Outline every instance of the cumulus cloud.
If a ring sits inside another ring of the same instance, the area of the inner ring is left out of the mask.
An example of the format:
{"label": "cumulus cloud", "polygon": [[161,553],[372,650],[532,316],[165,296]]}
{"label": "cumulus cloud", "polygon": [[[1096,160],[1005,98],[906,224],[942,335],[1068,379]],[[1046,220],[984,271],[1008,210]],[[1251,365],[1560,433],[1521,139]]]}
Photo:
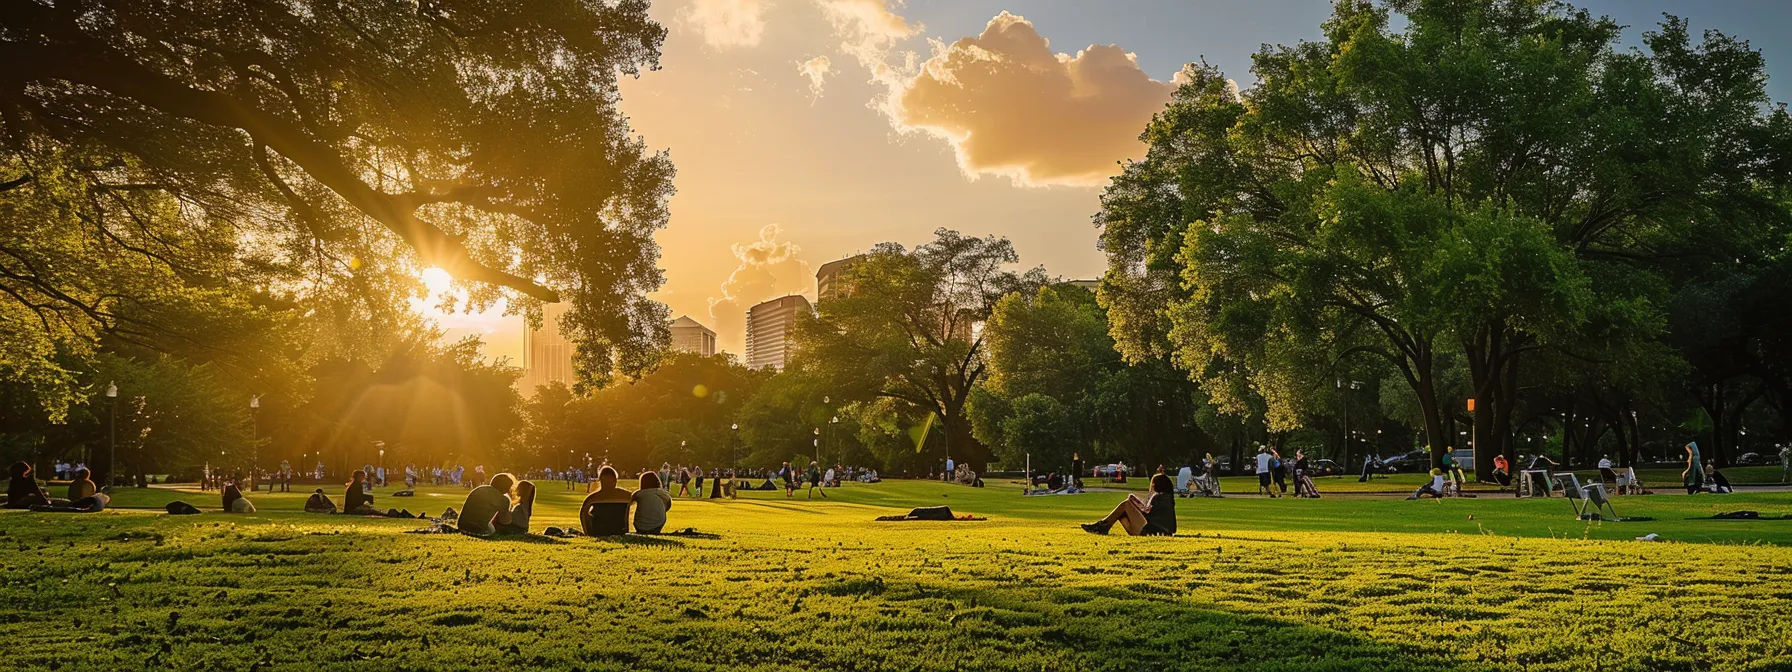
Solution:
{"label": "cumulus cloud", "polygon": [[680,10],[678,16],[680,21],[697,29],[704,37],[706,43],[713,48],[750,47],[760,43],[765,27],[764,16],[769,4],[761,0],[694,0],[692,4]]}
{"label": "cumulus cloud", "polygon": [[746,310],[761,302],[782,296],[809,292],[813,282],[813,271],[808,263],[797,257],[802,248],[789,240],[780,240],[782,228],[773,222],[761,228],[756,241],[732,244],[731,249],[738,263],[732,273],[720,286],[721,295],[708,298],[710,316],[714,321],[719,347],[735,352],[743,351]]}
{"label": "cumulus cloud", "polygon": [[891,8],[901,8],[900,1],[888,5],[884,0],[815,0],[818,6],[831,25],[837,37],[842,40],[839,46],[841,52],[852,57],[872,73],[874,79],[882,81],[892,76],[895,71],[887,62],[890,53],[898,43],[920,34],[924,27],[919,24],[911,24]]}
{"label": "cumulus cloud", "polygon": [[932,56],[912,71],[888,81],[891,93],[883,105],[897,129],[922,131],[945,140],[954,148],[960,168],[967,176],[1004,175],[1023,185],[1100,185],[1118,171],[1117,161],[1142,156],[1144,148],[1137,138],[1152,115],[1166,103],[1175,84],[1153,80],[1141,70],[1134,56],[1115,45],[1093,45],[1072,55],[1052,52],[1048,41],[1024,18],[1004,11],[989,22],[979,37],[966,37],[948,45],[935,41]]}
{"label": "cumulus cloud", "polygon": [[829,58],[823,54],[805,61],[797,61],[798,72],[808,80],[812,96],[819,97],[822,93],[826,77],[835,73]]}

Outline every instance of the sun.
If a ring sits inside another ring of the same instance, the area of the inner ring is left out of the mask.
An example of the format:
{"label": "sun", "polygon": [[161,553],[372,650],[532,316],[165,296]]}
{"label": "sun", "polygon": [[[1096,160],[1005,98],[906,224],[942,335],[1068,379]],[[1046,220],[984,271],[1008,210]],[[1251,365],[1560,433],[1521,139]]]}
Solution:
{"label": "sun", "polygon": [[423,270],[419,276],[431,295],[437,295],[449,290],[453,277],[445,270],[438,267],[430,267]]}

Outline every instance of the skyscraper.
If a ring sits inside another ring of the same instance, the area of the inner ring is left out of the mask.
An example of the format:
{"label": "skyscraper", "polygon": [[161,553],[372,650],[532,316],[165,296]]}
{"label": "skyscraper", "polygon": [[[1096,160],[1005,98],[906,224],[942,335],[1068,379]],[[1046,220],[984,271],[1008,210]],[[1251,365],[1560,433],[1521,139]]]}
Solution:
{"label": "skyscraper", "polygon": [[817,304],[848,294],[850,290],[845,279],[840,276],[865,259],[866,255],[860,254],[823,264],[817,271]]}
{"label": "skyscraper", "polygon": [[714,355],[716,351],[716,333],[688,316],[681,316],[670,325],[671,347],[674,351],[699,354],[706,357]]}
{"label": "skyscraper", "polygon": [[532,397],[536,387],[553,382],[561,382],[571,387],[574,381],[572,357],[573,345],[563,337],[559,327],[559,320],[568,311],[568,304],[552,303],[543,305],[543,320],[541,328],[526,330],[524,341],[524,372],[517,383],[523,396]]}
{"label": "skyscraper", "polygon": [[785,367],[793,350],[794,328],[799,315],[805,314],[812,315],[813,309],[809,301],[801,295],[790,295],[755,305],[748,311],[746,339],[746,363],[749,368],[756,369],[771,367],[780,371]]}

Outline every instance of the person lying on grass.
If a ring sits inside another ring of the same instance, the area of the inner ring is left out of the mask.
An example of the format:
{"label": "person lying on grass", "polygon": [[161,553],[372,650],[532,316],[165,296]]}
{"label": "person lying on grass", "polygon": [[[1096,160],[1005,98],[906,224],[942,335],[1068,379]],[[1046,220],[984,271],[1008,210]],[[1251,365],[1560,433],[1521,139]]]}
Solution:
{"label": "person lying on grass", "polygon": [[468,495],[462,507],[458,521],[460,531],[474,536],[489,536],[497,532],[497,527],[511,524],[513,520],[511,511],[512,497],[515,493],[516,478],[508,473],[498,473],[491,478],[489,484],[476,487]]}
{"label": "person lying on grass", "polygon": [[333,502],[324,493],[323,489],[319,488],[314,491],[307,500],[304,506],[304,511],[308,513],[335,514],[337,510]]}
{"label": "person lying on grass", "polygon": [[251,502],[242,495],[237,485],[233,482],[225,485],[222,491],[222,503],[223,511],[227,513],[255,513],[256,509]]}
{"label": "person lying on grass", "polygon": [[611,536],[625,534],[629,531],[628,512],[633,493],[617,486],[618,474],[613,467],[605,466],[599,472],[598,489],[590,493],[581,505],[579,517],[585,534],[589,536]]}
{"label": "person lying on grass", "polygon": [[673,504],[671,493],[661,487],[657,474],[650,471],[640,474],[640,489],[634,492],[631,499],[634,505],[633,521],[635,532],[642,534],[661,534],[667,519],[667,513]]}
{"label": "person lying on grass", "polygon": [[343,511],[350,514],[363,515],[378,515],[382,513],[373,508],[373,496],[365,491],[365,485],[367,476],[365,471],[357,470],[352,473],[350,482],[346,484],[345,499],[343,507]]}
{"label": "person lying on grass", "polygon": [[1157,474],[1151,479],[1149,500],[1143,500],[1136,494],[1129,494],[1104,520],[1080,526],[1086,531],[1097,534],[1106,534],[1117,521],[1131,536],[1169,536],[1175,534],[1177,527],[1175,512],[1174,483],[1166,474]]}
{"label": "person lying on grass", "polygon": [[8,498],[3,508],[18,509],[27,509],[33,506],[51,504],[49,497],[36,482],[31,464],[20,460],[10,467],[10,479],[7,492]]}
{"label": "person lying on grass", "polygon": [[97,486],[91,479],[90,471],[85,468],[78,468],[73,472],[73,477],[68,486],[67,497],[71,502],[78,501],[94,496],[98,491]]}
{"label": "person lying on grass", "polygon": [[510,523],[497,526],[498,533],[524,535],[529,534],[529,525],[536,494],[536,486],[533,482],[525,480],[516,485],[514,498],[515,504],[510,511]]}

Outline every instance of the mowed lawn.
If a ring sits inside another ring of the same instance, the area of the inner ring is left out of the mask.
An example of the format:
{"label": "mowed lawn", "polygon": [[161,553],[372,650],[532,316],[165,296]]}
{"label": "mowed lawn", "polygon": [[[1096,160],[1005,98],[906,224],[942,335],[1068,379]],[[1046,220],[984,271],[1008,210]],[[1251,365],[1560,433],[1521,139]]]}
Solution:
{"label": "mowed lawn", "polygon": [[[1370,498],[1178,500],[1182,534],[1173,538],[1097,537],[1073,527],[1114,505],[1119,493],[1022,498],[1018,486],[998,481],[983,489],[922,482],[890,482],[831,490],[826,501],[755,491],[736,501],[677,500],[670,527],[696,527],[705,537],[485,540],[453,535],[409,535],[421,522],[299,513],[304,492],[252,495],[261,514],[221,515],[214,492],[122,491],[117,505],[159,505],[178,496],[209,511],[179,518],[143,509],[70,516],[0,511],[0,628],[7,664],[25,669],[208,669],[1013,670],[1302,669],[1621,670],[1792,669],[1792,521],[1687,520],[1745,508],[1776,516],[1792,512],[1790,493],[1620,498],[1619,513],[1657,518],[1650,522],[1577,522],[1565,501],[1493,497],[1414,502]],[[577,493],[543,482],[534,527],[575,524]],[[990,518],[985,522],[873,523],[877,516],[935,503]],[[435,513],[460,503],[464,490],[425,488],[416,499],[388,498],[379,490],[379,503]],[[1652,532],[1664,542],[1631,541]]]}

